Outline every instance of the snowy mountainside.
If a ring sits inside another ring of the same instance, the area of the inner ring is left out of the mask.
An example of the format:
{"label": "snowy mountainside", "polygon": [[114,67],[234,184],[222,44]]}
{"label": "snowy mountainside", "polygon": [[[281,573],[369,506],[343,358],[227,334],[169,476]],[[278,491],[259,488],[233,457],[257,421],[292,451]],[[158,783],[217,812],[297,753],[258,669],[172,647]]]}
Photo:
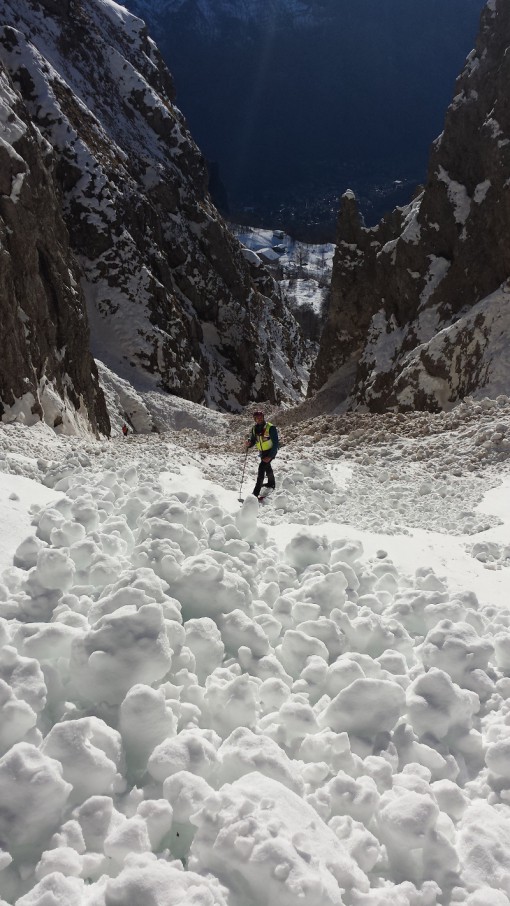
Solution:
{"label": "snowy mountainside", "polygon": [[109,421],[94,362],[89,349],[89,331],[85,299],[80,288],[80,273],[70,247],[61,209],[61,201],[55,173],[55,162],[50,148],[32,122],[20,95],[0,60],[0,246],[0,317],[2,328],[2,353],[0,357],[0,419],[6,420],[21,419],[28,425],[42,418],[57,430],[68,433],[109,432]]}
{"label": "snowy mountainside", "polygon": [[331,277],[331,272],[335,247],[332,243],[314,244],[297,241],[280,230],[267,230],[231,224],[231,229],[245,248],[254,251],[262,262],[269,266],[288,291],[290,283],[297,282],[295,289],[295,307],[309,306],[319,315],[324,306]]}
{"label": "snowy mountainside", "polygon": [[286,440],[276,462],[277,490],[266,509],[250,493],[241,507],[237,498],[248,418],[209,411],[208,433],[197,431],[203,407],[174,399],[179,431],[102,441],[57,436],[47,425],[6,425],[0,435],[0,891],[2,906],[415,906],[509,906],[510,811],[509,804],[510,611],[508,597],[510,507],[510,398],[464,401],[452,413],[361,413],[296,420],[304,411],[269,412]]}
{"label": "snowy mountainside", "polygon": [[317,342],[322,330],[329,291],[335,246],[331,243],[316,245],[306,242],[299,242],[280,230],[264,230],[232,224],[231,228],[245,249],[244,255],[257,263],[249,253],[254,252],[258,259],[270,269],[284,290],[293,314],[303,326],[304,336],[309,348],[313,353],[313,363],[317,356],[318,346]]}
{"label": "snowy mountainside", "polygon": [[319,339],[322,332],[330,285],[334,248],[334,244],[323,244],[317,245],[297,241],[280,230],[273,231],[231,224],[231,228],[243,246],[245,256],[257,266],[257,262],[264,263],[278,281],[284,291],[290,310],[302,328],[310,371],[316,360],[319,347]]}
{"label": "snowy mountainside", "polygon": [[510,231],[510,7],[502,0],[491,0],[483,13],[479,38],[458,80],[443,131],[432,148],[427,183],[409,206],[397,209],[373,229],[364,228],[352,191],[344,194],[338,223],[337,248],[333,269],[331,300],[323,341],[309,388],[311,395],[324,386],[342,407],[362,405],[378,412],[388,407],[445,409],[467,395],[495,395],[509,388],[508,350],[510,341],[510,253],[507,238]]}
{"label": "snowy mountainside", "polygon": [[256,397],[275,401],[299,399],[306,376],[301,367],[302,342],[299,328],[285,306],[281,292],[267,273],[252,269],[208,197],[204,162],[174,101],[173,83],[142,21],[111,0],[82,0],[77,4],[59,6],[47,0],[2,0],[1,57],[34,125],[55,156],[55,173],[63,199],[63,214],[72,246],[82,271],[81,287],[87,299],[93,355],[124,379],[146,390],[160,389],[220,408],[235,409]]}

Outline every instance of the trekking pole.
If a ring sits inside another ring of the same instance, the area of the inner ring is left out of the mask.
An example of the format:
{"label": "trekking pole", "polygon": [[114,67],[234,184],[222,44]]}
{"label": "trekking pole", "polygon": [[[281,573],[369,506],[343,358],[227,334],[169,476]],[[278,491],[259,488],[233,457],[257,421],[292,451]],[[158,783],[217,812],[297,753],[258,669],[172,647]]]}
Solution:
{"label": "trekking pole", "polygon": [[241,496],[244,479],[245,469],[247,460],[248,452],[248,447],[246,450],[243,466],[240,487],[238,501],[242,503],[244,502],[244,498]]}

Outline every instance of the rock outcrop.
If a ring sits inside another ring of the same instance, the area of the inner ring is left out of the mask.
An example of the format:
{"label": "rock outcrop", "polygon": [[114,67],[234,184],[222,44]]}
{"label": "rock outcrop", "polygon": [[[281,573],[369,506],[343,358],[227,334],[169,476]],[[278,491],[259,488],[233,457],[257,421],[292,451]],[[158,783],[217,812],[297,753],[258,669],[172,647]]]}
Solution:
{"label": "rock outcrop", "polygon": [[364,405],[375,412],[393,408],[442,409],[471,394],[509,392],[510,374],[507,351],[510,340],[510,242],[510,7],[506,0],[490,0],[482,15],[479,38],[456,85],[455,97],[447,112],[444,131],[432,148],[427,183],[409,206],[395,211],[373,229],[364,228],[352,192],[344,194],[339,218],[337,250],[333,270],[331,302],[317,363],[309,387],[310,395],[325,385],[343,409]]}
{"label": "rock outcrop", "polygon": [[219,408],[234,410],[253,399],[289,402],[300,397],[304,378],[301,367],[303,347],[300,331],[272,278],[249,264],[208,197],[205,164],[176,105],[172,80],[142,22],[111,0],[0,0],[3,26],[0,32],[0,56],[41,138],[52,150],[64,217],[72,247],[82,271],[81,285],[88,304],[92,349],[95,357],[140,389],[159,389]]}
{"label": "rock outcrop", "polygon": [[79,273],[69,245],[69,237],[61,215],[61,204],[54,177],[54,158],[50,147],[31,123],[24,104],[0,62],[0,317],[2,328],[2,348],[0,358],[0,420],[8,421],[22,418],[28,424],[42,419],[60,431],[74,433],[84,432],[109,433],[109,421],[102,392],[99,387],[96,367],[89,350],[87,317],[84,297],[79,285]]}

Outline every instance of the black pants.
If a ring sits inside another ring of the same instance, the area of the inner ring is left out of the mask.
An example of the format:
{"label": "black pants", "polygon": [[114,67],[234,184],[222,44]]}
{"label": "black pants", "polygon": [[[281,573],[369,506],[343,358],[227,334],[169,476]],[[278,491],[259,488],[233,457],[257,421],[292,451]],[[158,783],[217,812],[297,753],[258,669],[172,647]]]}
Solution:
{"label": "black pants", "polygon": [[271,488],[275,489],[275,479],[272,467],[271,462],[266,463],[260,460],[258,471],[257,480],[255,487],[252,494],[258,497],[264,481],[264,477],[267,477],[267,485]]}

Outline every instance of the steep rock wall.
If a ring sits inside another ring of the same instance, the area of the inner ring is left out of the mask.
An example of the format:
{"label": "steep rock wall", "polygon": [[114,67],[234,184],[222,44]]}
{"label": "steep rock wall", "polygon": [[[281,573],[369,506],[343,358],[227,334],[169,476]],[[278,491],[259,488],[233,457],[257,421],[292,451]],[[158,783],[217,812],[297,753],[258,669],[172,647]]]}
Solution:
{"label": "steep rock wall", "polygon": [[93,355],[140,388],[160,389],[217,407],[234,410],[251,399],[286,401],[300,398],[303,379],[300,366],[303,347],[299,328],[287,310],[276,284],[249,267],[239,246],[209,200],[204,162],[174,101],[173,83],[153,42],[148,38],[144,23],[110,0],[71,0],[61,5],[49,0],[1,0],[4,26],[0,34],[0,54],[36,125],[53,150],[71,244],[83,271],[82,287],[88,302]]}
{"label": "steep rock wall", "polygon": [[69,245],[69,238],[61,214],[61,204],[53,174],[53,156],[50,148],[32,124],[19,94],[15,89],[4,67],[0,64],[0,318],[2,329],[2,352],[0,358],[0,421],[22,418],[29,423],[42,419],[52,427],[68,432],[92,431],[109,434],[109,422],[102,392],[99,388],[96,367],[89,350],[89,335],[85,301],[79,285],[79,273]]}
{"label": "steep rock wall", "polygon": [[470,393],[509,391],[504,338],[510,339],[510,314],[507,282],[510,272],[510,6],[503,0],[490,0],[482,15],[479,38],[456,85],[455,96],[447,112],[444,131],[432,148],[426,186],[407,208],[398,209],[373,229],[363,227],[352,192],[344,194],[339,218],[337,251],[334,263],[330,309],[318,359],[309,386],[310,395],[326,384],[337,389],[337,403],[345,408],[362,404],[377,412],[390,407],[444,409]]}

